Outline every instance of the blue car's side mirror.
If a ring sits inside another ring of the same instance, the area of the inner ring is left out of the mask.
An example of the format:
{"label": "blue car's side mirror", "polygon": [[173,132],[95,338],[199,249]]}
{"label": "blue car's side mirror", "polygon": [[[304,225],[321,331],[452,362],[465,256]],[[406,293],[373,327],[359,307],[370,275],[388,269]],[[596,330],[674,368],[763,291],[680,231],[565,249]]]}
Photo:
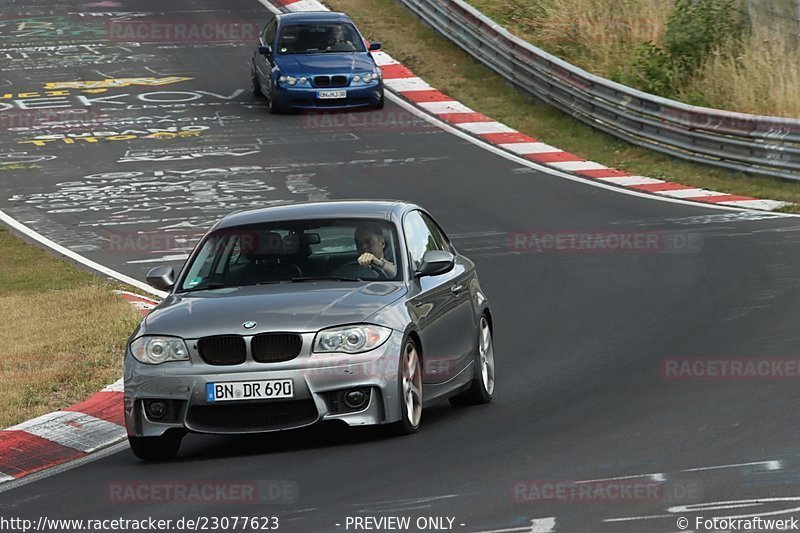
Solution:
{"label": "blue car's side mirror", "polygon": [[372,51],[380,50],[381,46],[381,42],[371,42],[369,45],[369,50]]}
{"label": "blue car's side mirror", "polygon": [[269,44],[265,46],[259,46],[258,49],[259,54],[266,56],[271,56],[272,54],[272,48]]}

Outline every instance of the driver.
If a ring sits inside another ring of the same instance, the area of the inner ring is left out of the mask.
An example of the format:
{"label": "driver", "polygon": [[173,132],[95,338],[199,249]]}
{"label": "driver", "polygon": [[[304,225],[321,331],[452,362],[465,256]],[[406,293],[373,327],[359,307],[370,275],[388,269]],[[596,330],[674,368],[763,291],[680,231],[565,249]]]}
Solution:
{"label": "driver", "polygon": [[335,25],[332,29],[328,40],[327,49],[330,50],[334,47],[341,50],[345,49],[350,50],[355,48],[351,40],[349,39],[350,35],[346,37],[344,28],[340,25]]}
{"label": "driver", "polygon": [[397,267],[383,256],[386,245],[382,229],[378,224],[372,223],[365,223],[358,226],[354,234],[357,250],[362,251],[357,261],[360,265],[365,267],[376,266],[382,269],[386,274],[388,278],[395,278],[397,271]]}

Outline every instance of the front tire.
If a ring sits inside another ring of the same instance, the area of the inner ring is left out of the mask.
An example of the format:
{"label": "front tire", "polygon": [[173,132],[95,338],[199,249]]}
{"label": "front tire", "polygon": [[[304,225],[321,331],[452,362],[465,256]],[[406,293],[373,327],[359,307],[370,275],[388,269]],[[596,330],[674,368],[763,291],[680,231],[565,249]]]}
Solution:
{"label": "front tire", "polygon": [[254,97],[262,97],[264,96],[261,90],[257,72],[254,64],[251,70],[251,91]]}
{"label": "front tire", "polygon": [[385,102],[385,98],[384,93],[385,92],[381,91],[381,96],[376,108],[378,110],[384,109]]}
{"label": "front tire", "polygon": [[168,431],[161,436],[157,437],[128,437],[130,447],[135,456],[146,461],[153,461],[171,459],[177,454],[181,444],[183,434]]}
{"label": "front tire", "polygon": [[417,346],[413,339],[408,338],[405,342],[402,353],[398,375],[398,382],[401,401],[401,420],[395,424],[398,434],[411,434],[417,431],[420,425],[422,410],[422,370]]}
{"label": "front tire", "polygon": [[479,327],[478,350],[475,370],[471,387],[465,392],[450,398],[451,405],[456,406],[475,405],[489,403],[493,398],[495,382],[495,368],[493,348],[492,333],[487,319],[484,314],[480,320]]}

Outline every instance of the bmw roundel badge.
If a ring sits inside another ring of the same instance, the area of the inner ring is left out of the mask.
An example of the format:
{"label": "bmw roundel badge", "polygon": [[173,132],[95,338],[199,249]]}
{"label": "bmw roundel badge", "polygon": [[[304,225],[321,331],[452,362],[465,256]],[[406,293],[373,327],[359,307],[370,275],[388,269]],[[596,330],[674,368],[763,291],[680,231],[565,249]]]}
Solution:
{"label": "bmw roundel badge", "polygon": [[257,324],[253,321],[248,321],[243,323],[243,328],[248,329],[248,330],[251,329],[255,328]]}

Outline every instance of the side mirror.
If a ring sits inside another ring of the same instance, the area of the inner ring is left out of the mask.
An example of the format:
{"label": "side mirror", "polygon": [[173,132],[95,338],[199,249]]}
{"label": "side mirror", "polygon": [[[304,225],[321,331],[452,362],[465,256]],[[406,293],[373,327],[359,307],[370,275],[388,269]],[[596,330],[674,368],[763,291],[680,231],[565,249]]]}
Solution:
{"label": "side mirror", "polygon": [[159,290],[167,291],[172,289],[175,283],[175,274],[173,268],[168,266],[160,266],[152,269],[147,273],[146,280],[149,285]]}
{"label": "side mirror", "polygon": [[259,46],[258,49],[258,53],[260,54],[268,57],[272,55],[272,49],[271,45],[267,45],[265,46]]}
{"label": "side mirror", "polygon": [[433,276],[443,274],[448,272],[454,268],[455,258],[453,254],[445,251],[429,250],[423,255],[423,262],[417,271],[417,276]]}
{"label": "side mirror", "polygon": [[369,51],[373,51],[380,50],[381,48],[381,42],[371,42],[369,45]]}

